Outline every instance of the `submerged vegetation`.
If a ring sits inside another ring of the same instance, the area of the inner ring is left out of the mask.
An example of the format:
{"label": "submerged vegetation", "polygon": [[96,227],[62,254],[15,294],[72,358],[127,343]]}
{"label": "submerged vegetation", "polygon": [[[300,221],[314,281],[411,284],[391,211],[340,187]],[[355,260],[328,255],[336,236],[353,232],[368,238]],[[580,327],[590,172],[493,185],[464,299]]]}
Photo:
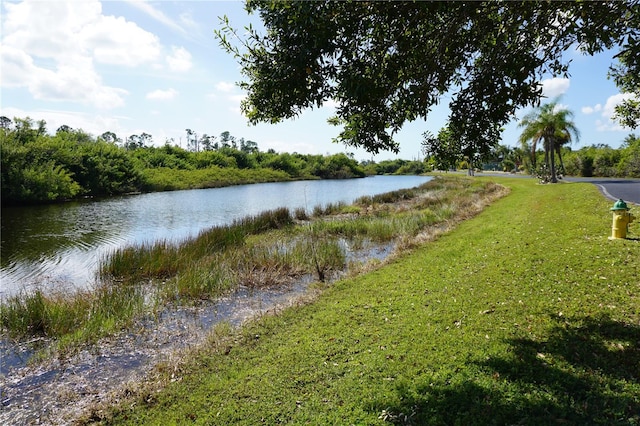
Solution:
{"label": "submerged vegetation", "polygon": [[135,317],[156,312],[168,305],[190,304],[215,299],[241,286],[255,287],[285,284],[306,276],[323,281],[357,268],[348,257],[347,245],[353,250],[370,245],[392,243],[401,247],[409,246],[433,226],[446,227],[448,223],[476,214],[483,205],[503,193],[504,188],[495,184],[454,178],[442,179],[438,178],[417,188],[397,191],[372,197],[362,197],[350,206],[338,204],[315,208],[312,216],[303,211],[292,212],[283,208],[238,220],[230,225],[214,227],[200,233],[197,237],[177,242],[162,241],[126,247],[113,251],[102,261],[97,287],[92,291],[84,290],[69,294],[48,294],[38,291],[9,298],[0,306],[0,319],[3,329],[13,336],[44,336],[58,340],[62,348],[90,342],[128,326]]}

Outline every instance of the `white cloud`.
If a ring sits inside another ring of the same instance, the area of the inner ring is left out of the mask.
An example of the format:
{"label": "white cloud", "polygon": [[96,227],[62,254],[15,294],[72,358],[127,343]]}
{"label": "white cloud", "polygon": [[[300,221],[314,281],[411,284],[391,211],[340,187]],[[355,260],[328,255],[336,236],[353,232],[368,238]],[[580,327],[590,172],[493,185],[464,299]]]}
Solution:
{"label": "white cloud", "polygon": [[543,95],[549,98],[555,98],[567,92],[569,88],[570,84],[570,80],[565,78],[550,78],[542,81],[542,87]]}
{"label": "white cloud", "polygon": [[172,46],[172,54],[166,57],[170,70],[180,72],[184,72],[189,70],[192,66],[191,55],[184,47],[178,47]]}
{"label": "white cloud", "polygon": [[192,29],[197,29],[199,28],[199,24],[194,20],[192,14],[188,12],[183,12],[185,13],[180,14],[179,19],[180,19],[180,23],[185,26]]}
{"label": "white cloud", "polygon": [[124,97],[128,92],[123,89],[105,85],[95,66],[95,62],[130,67],[152,62],[160,56],[161,46],[157,37],[121,17],[102,15],[102,7],[100,1],[62,2],[26,0],[20,3],[6,3],[3,24],[1,68],[3,72],[1,84],[6,87],[26,87],[35,99],[70,101],[93,105],[99,108],[114,108],[124,105]]}
{"label": "white cloud", "polygon": [[246,98],[246,95],[242,94],[238,94],[234,95],[231,95],[227,96],[228,106],[228,110],[238,115],[242,116],[241,105],[242,101]]}
{"label": "white cloud", "polygon": [[77,52],[82,48],[81,38],[74,36],[101,14],[101,5],[98,1],[73,3],[65,2],[46,2],[24,1],[20,3],[8,3],[4,4],[6,12],[3,27],[3,44],[22,50],[27,54],[33,56],[54,58],[66,53]]}
{"label": "white cloud", "polygon": [[77,101],[87,104],[92,104],[99,108],[110,109],[124,105],[124,95],[129,94],[126,90],[107,86],[102,83],[101,78],[96,72],[90,58],[76,57],[69,63],[57,64],[55,72],[36,68],[34,75],[34,79],[30,82],[29,89],[36,99],[60,101]]}
{"label": "white cloud", "polygon": [[619,93],[608,98],[604,106],[597,104],[593,107],[587,106],[582,108],[582,113],[589,114],[596,112],[601,113],[600,118],[595,121],[597,131],[628,131],[612,119],[615,112],[615,107],[624,100],[633,98],[636,96],[631,93]]}
{"label": "white cloud", "polygon": [[554,113],[555,112],[566,110],[569,110],[569,106],[565,104],[558,103],[555,107],[554,109]]}
{"label": "white cloud", "polygon": [[603,120],[599,119],[595,122],[596,126],[596,130],[599,131],[603,132],[620,131],[627,131],[615,122],[611,120]]}
{"label": "white cloud", "polygon": [[182,27],[169,17],[163,12],[159,10],[152,6],[149,2],[145,1],[135,0],[128,0],[127,3],[143,12],[154,19],[171,29],[184,35],[186,32]]}
{"label": "white cloud", "polygon": [[83,28],[80,34],[87,49],[98,62],[124,66],[137,66],[157,60],[161,52],[161,47],[158,38],[153,34],[142,29],[132,22],[128,21],[121,17],[107,16],[100,16],[95,22]]}
{"label": "white cloud", "polygon": [[1,85],[5,87],[20,87],[28,84],[28,80],[36,68],[33,62],[33,59],[23,51],[9,46],[2,45],[2,49],[0,51],[0,69],[2,73]]}
{"label": "white cloud", "polygon": [[238,115],[242,115],[240,104],[246,98],[246,94],[242,93],[235,93],[236,84],[222,81],[215,84],[215,90],[208,94],[207,97],[209,100],[216,101],[223,99],[226,105],[228,110]]}
{"label": "white cloud", "polygon": [[100,1],[65,2],[46,2],[27,0],[21,3],[5,5],[7,11],[3,31],[3,45],[19,49],[32,57],[53,58],[57,61],[66,61],[68,57],[80,55],[90,57],[100,62],[129,66],[133,66],[152,61],[159,57],[161,50],[158,37],[142,29],[135,24],[121,17],[103,16]]}
{"label": "white cloud", "polygon": [[621,93],[609,97],[606,102],[603,108],[602,113],[603,117],[611,118],[615,112],[615,107],[622,102],[627,99],[631,99],[635,98],[635,95],[631,93]]}
{"label": "white cloud", "polygon": [[160,90],[160,89],[147,93],[146,98],[152,100],[170,100],[175,98],[179,93],[176,89],[171,88],[167,90]]}
{"label": "white cloud", "polygon": [[70,56],[68,62],[58,63],[51,69],[36,66],[32,57],[20,50],[4,45],[0,57],[0,69],[2,69],[2,86],[9,87],[26,87],[34,98],[40,100],[65,101],[80,102],[86,104],[92,104],[97,107],[107,109],[118,107],[124,105],[124,96],[128,94],[126,90],[105,85],[93,67],[91,59],[79,56],[74,58]]}
{"label": "white cloud", "polygon": [[224,82],[220,82],[215,85],[215,88],[219,91],[227,93],[231,92],[235,89],[236,85],[234,83]]}
{"label": "white cloud", "polygon": [[602,110],[602,106],[601,104],[597,104],[593,107],[587,106],[581,108],[582,113],[589,115],[595,112],[598,112]]}

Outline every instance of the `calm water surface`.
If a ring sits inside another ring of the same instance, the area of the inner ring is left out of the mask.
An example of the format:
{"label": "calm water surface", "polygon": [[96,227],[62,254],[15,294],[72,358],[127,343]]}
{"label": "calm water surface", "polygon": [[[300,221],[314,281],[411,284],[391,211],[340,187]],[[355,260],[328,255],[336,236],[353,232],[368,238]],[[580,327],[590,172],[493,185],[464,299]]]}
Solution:
{"label": "calm water surface", "polygon": [[90,200],[47,206],[8,208],[2,209],[0,288],[1,297],[36,288],[61,290],[86,287],[94,283],[96,270],[101,258],[116,248],[132,244],[162,240],[178,241],[196,235],[201,231],[214,226],[228,224],[236,219],[280,207],[313,209],[313,207],[342,201],[348,203],[363,195],[373,195],[418,186],[432,178],[421,176],[377,176],[362,179],[305,181],[245,185],[212,189],[166,192],[112,198],[100,201]]}

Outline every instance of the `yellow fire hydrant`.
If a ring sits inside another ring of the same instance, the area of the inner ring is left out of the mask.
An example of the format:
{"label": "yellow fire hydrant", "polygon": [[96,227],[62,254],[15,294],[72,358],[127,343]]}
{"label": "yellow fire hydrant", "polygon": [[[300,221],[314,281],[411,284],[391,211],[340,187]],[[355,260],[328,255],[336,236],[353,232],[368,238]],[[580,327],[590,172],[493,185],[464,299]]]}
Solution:
{"label": "yellow fire hydrant", "polygon": [[628,225],[636,218],[628,211],[630,210],[626,203],[621,199],[615,202],[612,208],[610,209],[613,213],[612,234],[608,239],[625,239],[628,231]]}

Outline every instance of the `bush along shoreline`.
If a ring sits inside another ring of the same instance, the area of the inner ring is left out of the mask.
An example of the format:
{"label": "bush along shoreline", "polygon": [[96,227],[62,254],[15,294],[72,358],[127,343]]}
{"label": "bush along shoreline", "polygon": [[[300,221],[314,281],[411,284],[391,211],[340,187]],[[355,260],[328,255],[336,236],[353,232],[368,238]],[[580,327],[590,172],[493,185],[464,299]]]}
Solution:
{"label": "bush along shoreline", "polygon": [[2,122],[0,129],[0,147],[1,201],[3,206],[60,202],[85,197],[106,197],[129,193],[209,188],[252,183],[313,179],[361,178],[366,175],[364,168],[353,158],[343,153],[326,156],[280,153],[271,150],[261,153],[256,142],[237,139],[223,131],[220,143],[193,143],[188,150],[168,141],[162,146],[153,146],[151,136],[132,135],[125,141],[120,140],[111,131],[95,137],[81,130],[62,126],[53,134],[48,134],[45,121],[34,122],[31,118],[10,120],[2,116]]}

